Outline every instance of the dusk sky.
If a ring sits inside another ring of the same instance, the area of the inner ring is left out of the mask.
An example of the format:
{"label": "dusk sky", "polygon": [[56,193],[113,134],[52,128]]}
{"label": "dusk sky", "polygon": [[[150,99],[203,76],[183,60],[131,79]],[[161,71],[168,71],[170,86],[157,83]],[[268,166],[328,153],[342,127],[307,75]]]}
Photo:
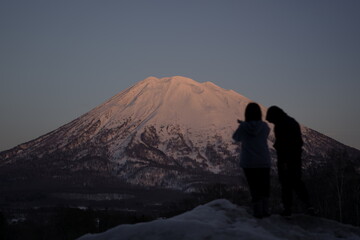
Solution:
{"label": "dusk sky", "polygon": [[68,1],[0,0],[0,150],[5,150],[38,137],[63,125],[85,113],[121,91],[150,76],[160,77],[184,76],[199,82],[210,81],[223,88],[233,90],[265,106],[278,105],[302,124],[331,137],[347,145],[360,149],[360,0],[278,0],[247,0],[129,0],[107,1],[77,0]]}

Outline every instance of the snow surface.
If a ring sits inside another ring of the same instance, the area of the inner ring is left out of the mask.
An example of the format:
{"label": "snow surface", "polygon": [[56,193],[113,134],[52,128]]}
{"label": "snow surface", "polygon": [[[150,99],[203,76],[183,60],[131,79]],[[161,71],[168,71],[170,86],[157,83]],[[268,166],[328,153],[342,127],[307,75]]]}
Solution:
{"label": "snow surface", "polygon": [[206,129],[217,128],[229,125],[237,127],[236,119],[243,116],[243,111],[247,105],[251,100],[231,90],[226,90],[215,85],[209,82],[199,83],[191,79],[179,76],[175,76],[168,78],[160,78],[150,77],[121,92],[99,107],[90,113],[91,115],[106,116],[102,118],[102,125],[109,127],[117,123],[113,120],[124,118],[124,116],[134,119],[141,119],[147,124],[158,125],[172,123],[184,126],[190,126],[195,129],[199,128]]}
{"label": "snow surface", "polygon": [[216,240],[246,240],[278,240],[282,239],[295,240],[333,240],[337,239],[356,240],[360,240],[360,229],[352,226],[325,219],[303,215],[295,215],[289,218],[284,218],[278,215],[274,215],[268,218],[259,220],[252,217],[248,212],[246,208],[237,206],[224,199],[219,199],[204,205],[199,206],[192,210],[183,214],[167,219],[161,219],[150,222],[131,225],[121,225],[100,234],[87,234],[77,240],[131,240],[138,240],[142,239],[153,240],[193,240],[197,239]]}

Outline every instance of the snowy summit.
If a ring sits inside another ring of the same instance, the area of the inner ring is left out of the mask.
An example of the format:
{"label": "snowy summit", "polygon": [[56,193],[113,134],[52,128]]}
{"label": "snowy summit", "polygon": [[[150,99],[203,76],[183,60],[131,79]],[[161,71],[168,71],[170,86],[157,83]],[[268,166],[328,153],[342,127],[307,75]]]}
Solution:
{"label": "snowy summit", "polygon": [[161,219],[146,223],[140,223],[132,225],[121,225],[100,234],[87,234],[77,240],[128,240],[132,239],[161,240],[203,240],[207,239],[216,240],[295,240],[335,240],[339,239],[348,240],[360,240],[360,229],[349,225],[341,224],[337,222],[320,218],[303,215],[295,215],[290,218],[286,218],[276,215],[260,220],[254,218],[248,213],[246,209],[235,205],[226,200],[221,199],[213,201],[205,205],[199,206],[191,211],[185,213],[168,219]]}
{"label": "snowy summit", "polygon": [[251,100],[231,90],[227,90],[217,86],[210,82],[199,83],[189,78],[178,76],[162,78],[151,77],[147,78],[115,96],[106,103],[98,108],[96,113],[101,114],[105,111],[109,113],[107,122],[104,118],[102,124],[109,124],[110,119],[117,119],[124,116],[130,117],[133,119],[140,119],[147,123],[156,125],[163,124],[175,123],[182,126],[190,127],[196,129],[200,128],[207,129],[215,126],[219,128],[230,125],[236,125],[236,118],[241,117],[242,113],[241,111]]}

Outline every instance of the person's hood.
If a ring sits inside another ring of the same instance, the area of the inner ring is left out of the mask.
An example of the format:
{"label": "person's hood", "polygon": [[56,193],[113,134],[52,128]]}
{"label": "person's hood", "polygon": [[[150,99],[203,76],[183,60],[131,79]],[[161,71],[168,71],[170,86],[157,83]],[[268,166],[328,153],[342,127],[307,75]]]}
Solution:
{"label": "person's hood", "polygon": [[262,121],[250,121],[248,122],[244,122],[243,121],[242,126],[244,130],[244,131],[251,135],[253,135],[255,136],[260,134],[266,129],[267,125]]}
{"label": "person's hood", "polygon": [[266,119],[268,121],[275,124],[280,122],[284,120],[287,116],[287,114],[280,108],[276,106],[273,106],[269,108],[267,112]]}

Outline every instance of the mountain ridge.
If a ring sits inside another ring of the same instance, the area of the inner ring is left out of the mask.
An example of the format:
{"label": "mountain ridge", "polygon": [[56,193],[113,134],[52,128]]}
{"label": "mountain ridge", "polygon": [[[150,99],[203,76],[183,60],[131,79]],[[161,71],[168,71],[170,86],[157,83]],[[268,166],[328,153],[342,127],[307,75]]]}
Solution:
{"label": "mountain ridge", "polygon": [[[47,134],[9,150],[0,153],[0,171],[6,173],[8,168],[18,167],[43,169],[37,175],[44,174],[51,178],[51,174],[60,172],[70,178],[75,172],[91,171],[91,174],[114,177],[135,185],[154,186],[187,190],[192,188],[199,178],[206,182],[206,176],[210,178],[223,175],[237,177],[240,173],[237,159],[240,146],[232,143],[231,135],[237,127],[236,119],[243,119],[245,107],[251,100],[231,90],[226,90],[210,82],[199,83],[186,77],[176,76],[167,78],[149,77],[122,91],[103,103],[76,119]],[[307,157],[306,166],[321,160],[331,148],[349,149],[344,145],[302,125],[303,136],[305,141],[304,151]],[[275,137],[271,134],[268,141],[274,161],[275,153],[272,145]],[[261,106],[264,115],[267,108]]]}

